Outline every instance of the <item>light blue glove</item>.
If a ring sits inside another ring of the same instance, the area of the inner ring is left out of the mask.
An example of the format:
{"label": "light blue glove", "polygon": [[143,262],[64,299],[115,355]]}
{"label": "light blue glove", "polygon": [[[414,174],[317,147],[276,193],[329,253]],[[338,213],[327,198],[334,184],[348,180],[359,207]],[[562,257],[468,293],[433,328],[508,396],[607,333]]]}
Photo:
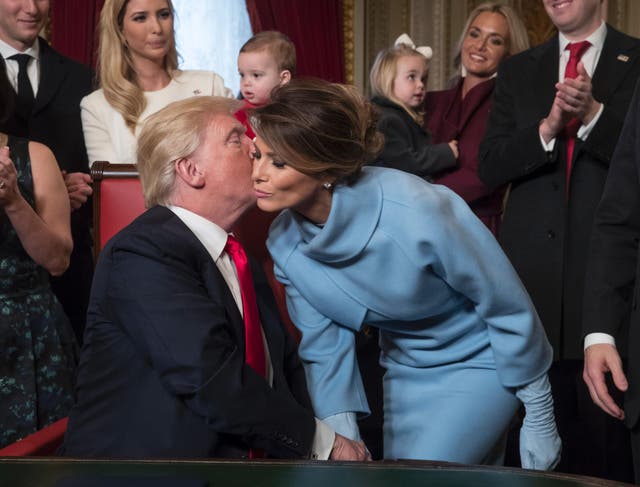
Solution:
{"label": "light blue glove", "polygon": [[520,433],[520,455],[523,468],[541,470],[552,470],[560,460],[561,446],[561,440],[557,431],[554,415],[551,387],[546,374],[516,391],[516,396],[525,406],[525,415]]}

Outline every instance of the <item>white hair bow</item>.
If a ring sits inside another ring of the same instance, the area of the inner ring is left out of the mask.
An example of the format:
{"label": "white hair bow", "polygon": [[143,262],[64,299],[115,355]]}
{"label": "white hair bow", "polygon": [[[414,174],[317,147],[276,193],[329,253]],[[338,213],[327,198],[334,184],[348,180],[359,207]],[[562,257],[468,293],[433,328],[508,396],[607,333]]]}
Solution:
{"label": "white hair bow", "polygon": [[431,59],[433,56],[433,49],[429,46],[415,46],[411,38],[405,33],[404,33],[398,37],[393,45],[397,46],[400,44],[404,44],[420,53],[427,59]]}

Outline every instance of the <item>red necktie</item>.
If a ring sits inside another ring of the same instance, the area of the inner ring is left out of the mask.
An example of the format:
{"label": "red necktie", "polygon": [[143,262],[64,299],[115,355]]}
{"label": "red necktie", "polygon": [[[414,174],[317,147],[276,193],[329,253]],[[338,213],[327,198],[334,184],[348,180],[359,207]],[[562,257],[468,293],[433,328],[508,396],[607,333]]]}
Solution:
{"label": "red necktie", "polygon": [[[266,376],[266,358],[254,286],[247,256],[241,244],[232,235],[228,235],[225,251],[229,254],[235,265],[240,287],[242,300],[245,331],[245,362],[255,371],[264,377]],[[255,448],[250,448],[250,459],[266,457],[264,450]]]}
{"label": "red necktie", "polygon": [[245,362],[254,370],[262,376],[266,376],[266,362],[264,346],[256,298],[254,286],[249,264],[247,256],[241,244],[231,235],[229,235],[225,249],[232,259],[235,265],[239,281],[242,299],[244,321],[245,327]]}
{"label": "red necktie", "polygon": [[[569,78],[573,79],[578,76],[577,65],[586,51],[591,45],[589,41],[583,41],[575,43],[569,43],[566,47],[570,52],[570,56],[565,69],[565,79]],[[580,120],[574,118],[569,121],[565,127],[564,132],[566,139],[566,156],[567,160],[566,171],[566,187],[568,188],[572,165],[572,159],[575,145],[575,141],[579,127],[581,126]]]}

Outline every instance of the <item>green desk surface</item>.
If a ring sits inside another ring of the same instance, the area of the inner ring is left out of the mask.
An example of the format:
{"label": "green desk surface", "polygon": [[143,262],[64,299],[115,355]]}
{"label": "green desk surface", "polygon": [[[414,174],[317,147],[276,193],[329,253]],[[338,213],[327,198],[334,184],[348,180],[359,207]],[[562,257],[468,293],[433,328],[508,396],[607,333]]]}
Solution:
{"label": "green desk surface", "polygon": [[242,486],[271,487],[383,487],[412,487],[419,486],[442,487],[574,487],[626,485],[589,477],[581,477],[555,473],[542,473],[519,469],[484,467],[421,461],[352,463],[342,463],[311,461],[285,461],[261,460],[250,462],[223,460],[197,461],[171,460],[80,460],[60,458],[6,458],[0,458],[0,486],[23,487],[175,487],[238,487]]}

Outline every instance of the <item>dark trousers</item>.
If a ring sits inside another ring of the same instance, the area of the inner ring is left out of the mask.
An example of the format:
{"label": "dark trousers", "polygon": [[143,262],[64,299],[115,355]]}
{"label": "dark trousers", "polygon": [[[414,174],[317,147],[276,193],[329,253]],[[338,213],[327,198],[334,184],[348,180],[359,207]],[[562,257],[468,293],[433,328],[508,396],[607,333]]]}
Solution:
{"label": "dark trousers", "polygon": [[633,460],[633,464],[635,475],[635,483],[640,485],[640,424],[636,424],[636,425],[631,431],[631,440]]}
{"label": "dark trousers", "polygon": [[[605,413],[593,403],[582,377],[583,360],[562,360],[554,363],[549,371],[549,377],[552,388],[556,421],[562,441],[562,458],[555,470],[564,473],[584,475],[625,482],[634,482],[630,432],[621,421],[615,419]],[[512,466],[519,466],[519,457],[517,439],[521,422],[517,421],[511,431],[506,464]],[[614,398],[619,404],[623,403],[622,395],[610,384],[610,389]]]}

